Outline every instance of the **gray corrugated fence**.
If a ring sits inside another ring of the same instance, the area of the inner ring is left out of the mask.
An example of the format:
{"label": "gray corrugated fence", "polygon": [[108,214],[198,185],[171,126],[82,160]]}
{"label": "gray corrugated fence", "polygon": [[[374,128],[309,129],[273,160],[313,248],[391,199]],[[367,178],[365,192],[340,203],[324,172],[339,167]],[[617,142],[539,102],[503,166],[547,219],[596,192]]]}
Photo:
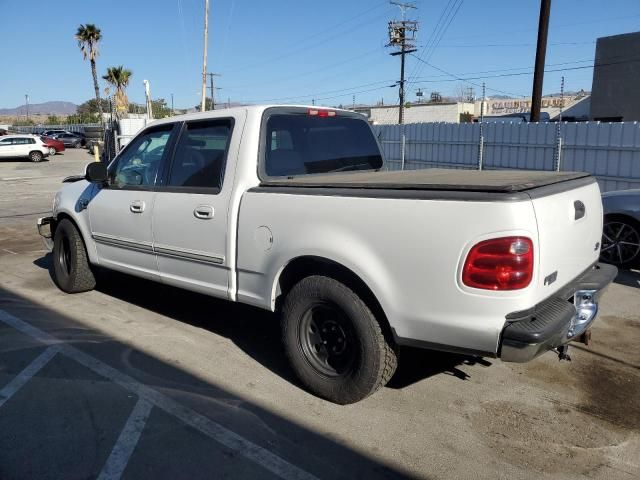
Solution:
{"label": "gray corrugated fence", "polygon": [[[561,171],[587,171],[597,176],[603,191],[633,188],[640,188],[640,124],[636,122],[614,123],[585,122],[579,123],[483,123],[483,169],[519,169],[552,170],[558,166]],[[423,123],[402,125],[377,125],[373,127],[381,143],[390,169],[402,169],[404,144],[404,169],[432,168],[437,167],[478,169],[480,137],[480,124]]]}

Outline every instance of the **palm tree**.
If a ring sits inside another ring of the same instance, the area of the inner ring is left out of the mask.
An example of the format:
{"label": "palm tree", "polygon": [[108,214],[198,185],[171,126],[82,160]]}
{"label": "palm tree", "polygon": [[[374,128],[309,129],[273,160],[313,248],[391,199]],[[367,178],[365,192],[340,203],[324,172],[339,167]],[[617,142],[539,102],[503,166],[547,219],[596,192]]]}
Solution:
{"label": "palm tree", "polygon": [[98,43],[101,39],[101,31],[93,24],[81,24],[78,28],[75,37],[81,50],[84,60],[89,59],[91,67],[96,99],[98,107],[101,124],[103,121],[103,114],[96,69],[96,59],[99,54],[98,49]]}
{"label": "palm tree", "polygon": [[129,104],[127,95],[125,90],[129,83],[132,71],[124,68],[123,66],[119,66],[115,67],[109,67],[106,74],[102,78],[115,87],[116,91],[115,96],[116,113],[119,118],[121,114],[126,114]]}

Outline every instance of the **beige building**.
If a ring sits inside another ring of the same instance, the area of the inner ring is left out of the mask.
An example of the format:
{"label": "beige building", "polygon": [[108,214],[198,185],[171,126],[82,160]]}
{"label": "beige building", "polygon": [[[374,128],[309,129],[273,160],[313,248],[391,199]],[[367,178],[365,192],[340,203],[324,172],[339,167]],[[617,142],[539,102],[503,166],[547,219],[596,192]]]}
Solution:
{"label": "beige building", "polygon": [[[458,123],[465,121],[465,117],[473,115],[474,109],[474,104],[465,102],[453,102],[449,103],[436,103],[412,104],[404,108],[404,123],[420,123],[435,122]],[[370,122],[374,124],[397,124],[399,115],[399,105],[383,106],[369,107],[362,109],[355,109],[368,116]]]}

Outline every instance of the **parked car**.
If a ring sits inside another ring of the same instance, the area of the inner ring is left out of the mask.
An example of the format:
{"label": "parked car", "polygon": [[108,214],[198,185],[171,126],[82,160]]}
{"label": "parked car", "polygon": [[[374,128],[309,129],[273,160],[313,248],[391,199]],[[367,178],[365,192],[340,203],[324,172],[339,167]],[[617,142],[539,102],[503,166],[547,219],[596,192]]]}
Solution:
{"label": "parked car", "polygon": [[46,130],[40,134],[44,136],[52,137],[64,134],[69,134],[74,135],[81,138],[81,146],[85,146],[86,142],[86,136],[84,133],[78,132],[72,132],[67,130],[63,130],[57,129],[59,130]]}
{"label": "parked car", "polygon": [[640,267],[640,189],[607,192],[603,194],[604,221],[601,254],[601,260],[618,266],[622,268],[629,268]]}
{"label": "parked car", "polygon": [[78,148],[82,146],[83,142],[83,138],[75,133],[58,133],[51,136],[51,137],[64,143],[65,147]]}
{"label": "parked car", "polygon": [[38,230],[53,251],[54,279],[61,290],[73,294],[95,288],[94,267],[101,266],[228,300],[249,304],[280,313],[284,348],[294,372],[311,392],[342,405],[361,400],[385,384],[396,370],[398,346],[405,345],[524,362],[554,348],[564,359],[568,341],[587,341],[602,292],[617,274],[616,267],[598,263],[602,230],[602,203],[598,183],[590,174],[572,172],[439,170],[387,171],[376,138],[363,116],[352,112],[314,107],[253,106],[173,117],[154,122],[138,133],[110,164],[90,163],[83,175],[68,178],[55,197],[52,215],[38,219]]}
{"label": "parked car", "polygon": [[28,158],[34,162],[39,162],[49,155],[49,148],[44,144],[40,138],[32,135],[8,135],[0,138],[0,158]]}
{"label": "parked car", "polygon": [[63,142],[54,138],[44,136],[40,138],[44,144],[48,147],[49,151],[49,155],[53,156],[57,153],[61,152],[65,150],[65,146]]}

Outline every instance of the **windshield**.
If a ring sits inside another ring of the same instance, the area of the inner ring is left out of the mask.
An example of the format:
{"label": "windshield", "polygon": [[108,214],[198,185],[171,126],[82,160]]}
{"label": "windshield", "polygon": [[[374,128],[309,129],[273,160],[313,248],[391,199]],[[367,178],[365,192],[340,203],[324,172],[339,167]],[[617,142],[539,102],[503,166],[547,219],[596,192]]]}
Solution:
{"label": "windshield", "polygon": [[324,117],[308,115],[304,114],[274,114],[269,116],[266,125],[266,136],[264,162],[265,173],[269,176],[289,176],[355,170],[373,170],[381,168],[383,163],[379,148],[371,129],[363,119],[343,116]]}

